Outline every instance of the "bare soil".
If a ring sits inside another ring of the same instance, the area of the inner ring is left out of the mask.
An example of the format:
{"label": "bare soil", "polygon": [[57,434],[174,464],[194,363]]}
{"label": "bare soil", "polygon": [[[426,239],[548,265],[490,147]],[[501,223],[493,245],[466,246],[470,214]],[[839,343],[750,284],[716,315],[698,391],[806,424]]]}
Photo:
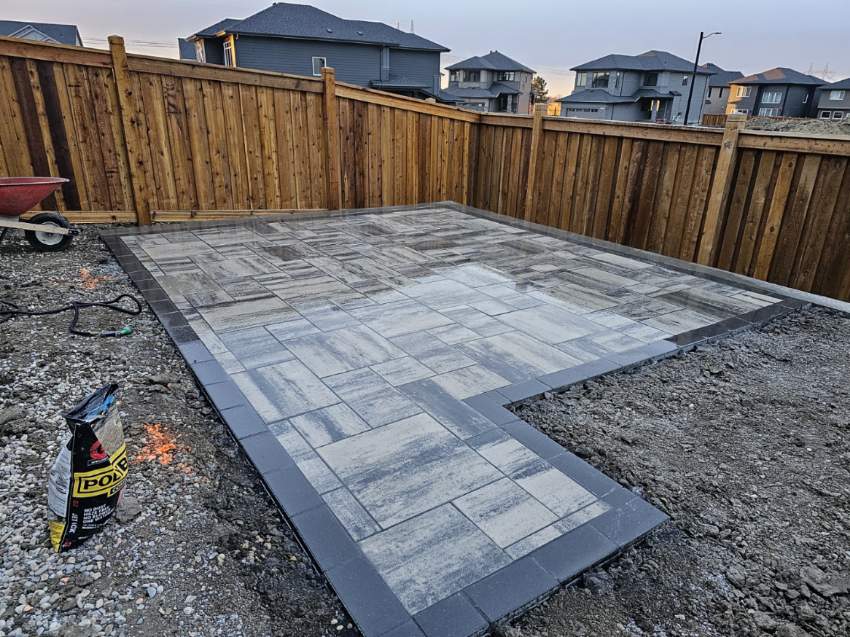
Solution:
{"label": "bare soil", "polygon": [[849,635],[850,631],[850,360],[850,317],[819,309],[800,312],[766,327],[714,343],[677,358],[628,373],[618,374],[519,406],[517,414],[666,512],[672,519],[608,566],[585,576],[579,586],[563,590],[504,632],[513,636],[610,635]]}
{"label": "bare soil", "polygon": [[825,120],[817,118],[783,118],[753,117],[747,121],[746,129],[786,132],[796,132],[814,135],[850,136],[850,120]]}

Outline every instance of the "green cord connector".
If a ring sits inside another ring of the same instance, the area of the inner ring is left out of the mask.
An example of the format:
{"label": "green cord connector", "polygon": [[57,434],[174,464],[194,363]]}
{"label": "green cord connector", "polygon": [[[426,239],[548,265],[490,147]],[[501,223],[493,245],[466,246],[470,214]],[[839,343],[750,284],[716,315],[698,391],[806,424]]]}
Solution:
{"label": "green cord connector", "polygon": [[112,331],[104,331],[100,333],[100,337],[117,337],[126,336],[132,334],[133,330],[132,326],[128,325],[118,330]]}

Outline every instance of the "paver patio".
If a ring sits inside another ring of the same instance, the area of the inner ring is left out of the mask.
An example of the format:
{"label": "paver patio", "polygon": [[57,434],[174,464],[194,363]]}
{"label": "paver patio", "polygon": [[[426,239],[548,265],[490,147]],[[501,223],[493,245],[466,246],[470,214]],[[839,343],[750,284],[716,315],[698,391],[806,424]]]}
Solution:
{"label": "paver patio", "polygon": [[503,404],[674,352],[704,336],[745,327],[791,309],[784,300],[580,242],[443,206],[339,215],[309,216],[228,226],[172,228],[107,237],[107,241],[174,338],[197,377],[365,635],[469,635],[484,631],[489,623],[516,612],[636,540],[665,519],[660,512],[514,416]]}

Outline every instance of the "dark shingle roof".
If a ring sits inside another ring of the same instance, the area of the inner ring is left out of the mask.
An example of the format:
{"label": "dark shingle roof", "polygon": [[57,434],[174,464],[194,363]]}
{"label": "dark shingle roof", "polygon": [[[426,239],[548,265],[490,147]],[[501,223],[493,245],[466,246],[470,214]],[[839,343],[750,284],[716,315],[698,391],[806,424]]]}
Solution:
{"label": "dark shingle roof", "polygon": [[712,63],[707,63],[699,67],[702,69],[712,74],[709,80],[709,87],[727,87],[733,81],[743,77],[743,74],[739,71],[727,71]]}
{"label": "dark shingle roof", "polygon": [[561,98],[556,101],[571,103],[628,103],[637,102],[640,98],[669,99],[682,95],[677,91],[659,91],[655,89],[646,88],[637,90],[634,94],[621,96],[613,95],[603,89],[586,89],[577,91],[570,95]]}
{"label": "dark shingle roof", "polygon": [[445,90],[451,95],[457,98],[484,98],[488,99],[498,97],[493,92],[486,88],[474,87],[460,88],[462,87],[451,87]]}
{"label": "dark shingle roof", "polygon": [[534,70],[512,59],[498,51],[492,51],[485,56],[474,56],[446,67],[449,70],[484,70],[507,71],[520,71],[534,74]]}
{"label": "dark shingle roof", "polygon": [[[575,67],[571,70],[578,71],[613,70],[658,71],[693,72],[693,62],[664,51],[651,50],[635,56],[616,54],[610,54]],[[708,74],[706,70],[698,69],[697,74]]]}
{"label": "dark shingle roof", "polygon": [[845,78],[847,79],[840,80],[833,83],[827,84],[822,87],[827,90],[846,89],[850,89],[850,78]]}
{"label": "dark shingle roof", "polygon": [[218,33],[225,30],[234,24],[240,22],[240,19],[226,18],[219,21],[194,34],[194,37],[213,37]]}
{"label": "dark shingle roof", "polygon": [[521,93],[518,89],[508,84],[500,82],[493,82],[489,88],[470,87],[466,88],[458,87],[451,87],[444,91],[458,98],[496,98],[500,95],[505,94],[510,94],[515,95]]}
{"label": "dark shingle roof", "polygon": [[82,43],[77,26],[75,25],[32,22],[20,21],[0,20],[0,36],[11,36],[22,29],[31,26],[50,38],[61,44],[76,45]]}
{"label": "dark shingle roof", "polygon": [[237,34],[260,36],[323,40],[372,44],[378,44],[399,48],[440,51],[450,50],[443,46],[412,33],[408,33],[379,22],[343,19],[314,7],[307,5],[284,3],[275,3],[269,7],[243,20],[225,20],[194,35],[201,37],[210,36],[220,31]]}
{"label": "dark shingle roof", "polygon": [[789,68],[782,67],[778,67],[763,72],[747,76],[732,82],[737,85],[749,85],[762,84],[783,85],[785,84],[818,86],[826,83],[819,78],[810,75],[804,74]]}
{"label": "dark shingle roof", "polygon": [[650,88],[644,88],[635,92],[632,96],[636,101],[641,98],[666,99],[671,99],[683,95],[677,91],[660,91]]}
{"label": "dark shingle roof", "polygon": [[561,98],[556,101],[567,103],[628,103],[636,101],[634,96],[618,96],[601,89],[587,89],[577,91],[570,95]]}

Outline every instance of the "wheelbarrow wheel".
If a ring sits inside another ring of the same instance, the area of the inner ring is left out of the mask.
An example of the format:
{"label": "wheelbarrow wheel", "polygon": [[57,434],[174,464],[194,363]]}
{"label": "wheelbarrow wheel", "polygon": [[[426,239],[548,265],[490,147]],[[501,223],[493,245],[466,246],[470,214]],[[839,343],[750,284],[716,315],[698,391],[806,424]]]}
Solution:
{"label": "wheelbarrow wheel", "polygon": [[[35,231],[25,231],[26,240],[37,250],[44,251],[57,251],[65,249],[71,242],[73,237],[70,233],[66,235]],[[35,215],[27,221],[30,223],[70,229],[70,224],[66,218],[59,214],[54,212],[43,212]]]}

